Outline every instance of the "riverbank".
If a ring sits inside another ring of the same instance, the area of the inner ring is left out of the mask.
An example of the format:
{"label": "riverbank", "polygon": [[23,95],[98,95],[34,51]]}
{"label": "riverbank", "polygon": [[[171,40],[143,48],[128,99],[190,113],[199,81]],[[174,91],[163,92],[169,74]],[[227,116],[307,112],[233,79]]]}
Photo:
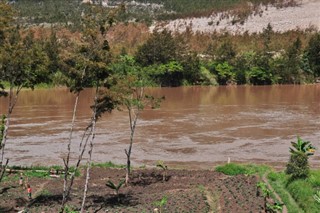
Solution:
{"label": "riverbank", "polygon": [[[162,170],[155,167],[146,169],[140,168],[134,168],[129,185],[121,187],[117,197],[114,190],[106,186],[107,181],[111,181],[117,185],[125,176],[125,169],[121,166],[108,163],[93,166],[90,176],[90,182],[86,205],[86,209],[90,212],[156,212],[155,209],[161,212],[265,212],[267,208],[275,208],[282,205],[274,205],[275,199],[273,194],[283,190],[280,194],[283,201],[288,207],[288,212],[301,212],[301,204],[292,199],[288,200],[291,196],[285,185],[286,181],[283,172],[275,172],[271,167],[251,165],[228,164],[207,170],[196,170],[176,169],[169,167],[165,176]],[[25,181],[28,176],[28,182],[33,189],[31,201],[27,197],[26,189],[19,185],[19,173],[10,173],[0,185],[0,212],[15,212],[27,209],[31,212],[58,212],[62,197],[63,179],[62,174],[49,177],[49,171],[53,169],[49,167],[46,172],[36,172],[32,170],[23,170]],[[78,210],[82,199],[85,176],[85,171],[81,169],[80,176],[76,177],[70,200],[67,205],[70,212]],[[315,181],[312,186],[314,191],[297,199],[305,200],[307,196],[311,197],[307,205],[320,208],[312,199],[313,194],[319,186],[319,181]],[[313,170],[309,179],[319,180],[320,170]],[[262,177],[267,174],[267,181],[271,183],[273,189],[266,189]],[[304,180],[304,187],[309,184],[310,180]],[[272,197],[265,199],[266,193],[269,193]],[[118,168],[109,168],[109,166],[116,167]]]}

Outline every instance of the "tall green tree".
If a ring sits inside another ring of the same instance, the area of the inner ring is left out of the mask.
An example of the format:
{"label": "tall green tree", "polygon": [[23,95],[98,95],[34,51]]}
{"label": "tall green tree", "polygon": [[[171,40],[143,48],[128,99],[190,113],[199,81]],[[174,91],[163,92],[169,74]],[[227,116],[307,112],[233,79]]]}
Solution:
{"label": "tall green tree", "polygon": [[320,77],[320,33],[316,33],[310,38],[307,48],[306,46],[307,57],[308,55],[308,60],[310,64],[310,67],[313,72],[315,77]]}
{"label": "tall green tree", "polygon": [[71,92],[75,92],[76,96],[70,133],[67,148],[67,155],[64,159],[65,169],[64,185],[63,198],[60,212],[64,212],[64,207],[69,196],[75,177],[73,172],[69,182],[68,175],[70,168],[70,164],[71,144],[73,128],[75,120],[78,100],[81,92],[84,88],[89,86],[95,88],[95,93],[92,108],[92,114],[90,122],[84,131],[82,139],[80,143],[78,159],[75,166],[77,170],[83,158],[84,153],[90,146],[88,151],[89,157],[86,164],[86,178],[83,199],[81,206],[81,212],[85,212],[85,204],[90,176],[90,170],[94,143],[96,124],[97,120],[105,112],[110,112],[116,107],[116,101],[106,94],[103,99],[98,100],[98,96],[102,93],[101,88],[106,80],[112,74],[108,67],[111,61],[111,57],[109,44],[106,38],[106,34],[110,26],[114,23],[116,14],[123,10],[123,6],[107,13],[104,8],[98,5],[92,5],[89,11],[83,14],[81,21],[81,40],[74,44],[70,51],[62,51],[61,62],[61,69],[68,78],[67,84]]}
{"label": "tall green tree", "polygon": [[[1,169],[3,173],[8,160],[4,163],[5,152],[5,148],[12,112],[17,102],[20,91],[24,88],[29,88],[33,89],[35,85],[46,80],[46,76],[48,76],[47,68],[48,62],[48,58],[44,51],[44,48],[41,42],[35,39],[31,31],[25,31],[26,35],[20,36],[23,31],[18,25],[14,23],[14,19],[13,17],[14,13],[12,9],[1,0],[0,8],[5,10],[0,12],[6,16],[0,19],[0,25],[4,27],[0,31],[1,36],[0,53],[0,82],[7,82],[9,86],[8,91],[8,110],[6,116],[6,121],[1,144]],[[0,94],[7,94],[3,90]]]}
{"label": "tall green tree", "polygon": [[147,66],[155,64],[167,64],[168,62],[177,60],[183,50],[183,48],[178,40],[174,38],[171,32],[167,30],[161,31],[154,31],[151,37],[142,45],[138,49],[135,55],[136,61],[143,66]]}
{"label": "tall green tree", "polygon": [[302,44],[300,38],[297,38],[288,48],[285,55],[285,63],[286,61],[284,68],[285,68],[281,74],[282,83],[288,83],[293,84],[300,83],[301,79],[302,72],[301,67],[301,54],[302,48],[301,50]]}
{"label": "tall green tree", "polygon": [[226,62],[230,64],[232,64],[234,59],[235,59],[237,53],[236,52],[234,44],[229,40],[223,42],[218,48],[215,55],[215,59],[220,63],[222,63]]}

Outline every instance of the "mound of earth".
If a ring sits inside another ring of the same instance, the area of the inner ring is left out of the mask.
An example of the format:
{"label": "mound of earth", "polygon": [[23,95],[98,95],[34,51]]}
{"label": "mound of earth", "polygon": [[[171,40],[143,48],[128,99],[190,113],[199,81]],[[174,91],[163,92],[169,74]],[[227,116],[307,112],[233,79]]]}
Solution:
{"label": "mound of earth", "polygon": [[[228,176],[214,171],[206,170],[169,170],[164,182],[163,177],[162,170],[156,169],[141,169],[133,170],[131,181],[128,186],[124,186],[120,189],[118,198],[113,191],[105,185],[109,179],[116,184],[125,177],[125,169],[93,168],[90,177],[90,181],[88,195],[86,203],[86,209],[90,212],[153,212],[162,208],[163,212],[221,212],[225,213],[230,212],[266,212],[265,207],[265,200],[257,190],[258,177],[254,176],[247,176],[243,175],[233,176]],[[27,208],[31,212],[58,212],[62,198],[63,178],[53,178],[49,177],[41,178],[30,178],[29,182],[33,190],[32,200],[28,200],[26,189],[18,185],[18,174],[10,174],[9,178],[2,182],[0,188],[0,212],[17,212]],[[70,198],[67,205],[70,207],[81,207],[85,177],[83,174],[82,176],[76,179]]]}

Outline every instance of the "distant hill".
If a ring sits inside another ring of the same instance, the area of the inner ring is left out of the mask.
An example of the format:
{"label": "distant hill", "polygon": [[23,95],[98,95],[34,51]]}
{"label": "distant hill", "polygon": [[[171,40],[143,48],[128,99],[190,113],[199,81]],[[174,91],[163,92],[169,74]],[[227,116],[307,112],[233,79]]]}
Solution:
{"label": "distant hill", "polygon": [[16,0],[11,2],[20,13],[22,22],[30,24],[51,23],[70,23],[75,27],[86,7],[87,3],[94,3],[103,6],[107,11],[111,8],[117,7],[121,3],[126,4],[126,13],[120,17],[121,21],[128,22],[141,22],[153,27],[163,26],[173,31],[184,31],[188,28],[194,31],[205,32],[221,31],[238,32],[260,32],[270,22],[275,31],[284,31],[298,28],[303,29],[314,26],[319,29],[320,25],[320,1],[314,0],[251,0],[250,2],[246,0],[235,0],[231,1],[221,0],[172,0],[168,1],[160,0],[70,0],[62,0]]}
{"label": "distant hill", "polygon": [[259,6],[258,8],[247,17],[242,17],[237,14],[233,14],[233,11],[230,11],[215,13],[207,17],[202,17],[179,19],[170,21],[164,25],[164,23],[159,22],[152,27],[162,26],[172,31],[180,31],[178,32],[186,31],[187,28],[195,32],[211,32],[215,31],[220,32],[243,33],[245,32],[252,33],[261,32],[270,23],[274,31],[281,32],[292,30],[320,29],[320,1],[314,0],[302,0],[291,6],[283,7],[278,7],[274,5]]}

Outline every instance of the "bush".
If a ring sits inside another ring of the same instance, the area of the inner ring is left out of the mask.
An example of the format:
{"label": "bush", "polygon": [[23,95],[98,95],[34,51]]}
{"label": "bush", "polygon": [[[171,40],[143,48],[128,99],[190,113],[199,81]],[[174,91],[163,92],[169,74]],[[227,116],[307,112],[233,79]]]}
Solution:
{"label": "bush", "polygon": [[308,157],[305,153],[299,152],[291,154],[289,162],[287,165],[286,172],[286,174],[289,174],[293,180],[302,178],[303,179],[307,178],[309,176],[309,172]]}

